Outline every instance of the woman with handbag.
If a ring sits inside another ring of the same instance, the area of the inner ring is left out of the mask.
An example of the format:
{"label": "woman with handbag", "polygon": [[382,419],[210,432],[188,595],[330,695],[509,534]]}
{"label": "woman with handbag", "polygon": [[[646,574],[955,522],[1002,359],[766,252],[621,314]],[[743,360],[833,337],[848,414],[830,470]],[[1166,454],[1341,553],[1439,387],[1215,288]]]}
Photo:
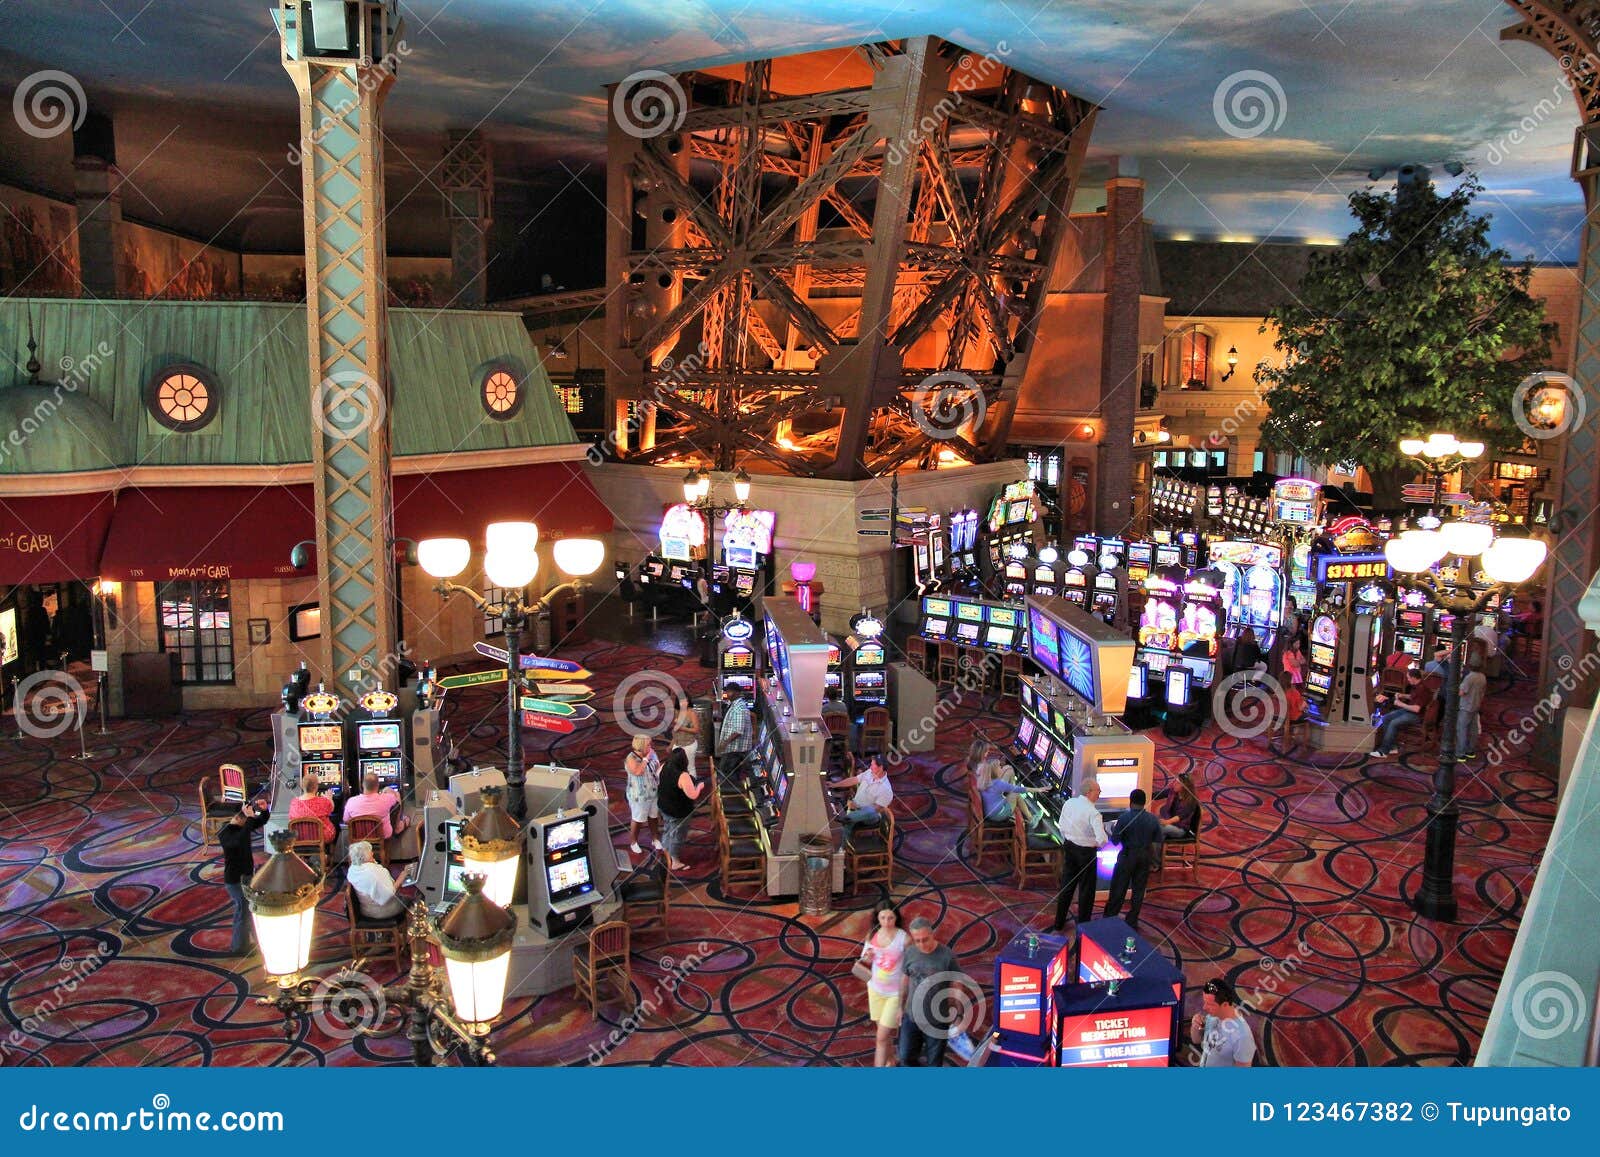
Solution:
{"label": "woman with handbag", "polygon": [[649,735],[641,733],[633,737],[631,750],[625,760],[627,776],[626,796],[630,811],[630,852],[642,855],[639,839],[640,827],[645,826],[652,836],[654,850],[664,850],[660,835],[660,814],[657,801],[660,761],[654,750]]}
{"label": "woman with handbag", "polygon": [[892,904],[884,903],[877,907],[875,930],[866,939],[859,959],[852,972],[867,983],[869,1019],[877,1026],[874,1067],[892,1067],[895,1060],[897,1039],[901,1016],[901,995],[904,982],[904,956],[909,940],[906,931],[901,927],[898,913]]}
{"label": "woman with handbag", "polygon": [[673,747],[660,774],[658,783],[657,804],[662,816],[664,829],[663,838],[671,872],[688,871],[688,865],[681,859],[681,851],[692,817],[695,803],[703,793],[707,785],[696,778],[687,753],[682,747]]}

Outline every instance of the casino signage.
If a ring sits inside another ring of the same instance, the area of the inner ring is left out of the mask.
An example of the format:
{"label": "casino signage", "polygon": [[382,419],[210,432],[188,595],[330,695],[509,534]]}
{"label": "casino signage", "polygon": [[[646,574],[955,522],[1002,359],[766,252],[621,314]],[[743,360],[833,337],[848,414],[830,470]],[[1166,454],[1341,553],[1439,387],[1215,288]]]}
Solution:
{"label": "casino signage", "polygon": [[1392,580],[1393,572],[1384,553],[1352,555],[1327,555],[1318,557],[1316,579],[1319,584],[1344,584]]}

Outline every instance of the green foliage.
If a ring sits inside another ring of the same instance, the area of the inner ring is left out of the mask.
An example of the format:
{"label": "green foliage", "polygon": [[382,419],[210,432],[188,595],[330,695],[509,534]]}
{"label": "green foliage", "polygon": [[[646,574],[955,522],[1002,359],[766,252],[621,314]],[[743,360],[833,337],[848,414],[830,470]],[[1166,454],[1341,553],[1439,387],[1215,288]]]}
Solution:
{"label": "green foliage", "polygon": [[1400,438],[1443,430],[1485,441],[1492,451],[1521,441],[1511,415],[1511,394],[1526,375],[1548,367],[1550,328],[1544,322],[1543,305],[1528,294],[1530,267],[1509,265],[1509,254],[1488,244],[1489,219],[1470,210],[1482,185],[1472,176],[1444,197],[1430,183],[1403,194],[1357,191],[1348,198],[1358,225],[1343,245],[1315,256],[1294,300],[1269,314],[1283,365],[1262,364],[1256,371],[1270,411],[1261,428],[1266,442],[1323,464],[1352,460],[1366,467],[1382,490],[1411,469],[1396,447]]}

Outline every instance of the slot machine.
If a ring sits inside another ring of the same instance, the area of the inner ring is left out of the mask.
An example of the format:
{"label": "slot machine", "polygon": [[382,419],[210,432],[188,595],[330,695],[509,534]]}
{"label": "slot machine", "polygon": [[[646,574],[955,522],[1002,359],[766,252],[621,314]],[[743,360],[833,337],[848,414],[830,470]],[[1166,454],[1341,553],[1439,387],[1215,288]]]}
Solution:
{"label": "slot machine", "polygon": [[853,714],[864,711],[867,706],[888,705],[886,648],[883,639],[884,629],[880,620],[868,613],[853,617],[850,624],[851,633],[847,641],[850,648],[850,679],[849,708]]}
{"label": "slot machine", "polygon": [[751,642],[755,623],[736,614],[723,622],[720,634],[716,685],[719,689],[732,682],[748,693],[753,694],[757,673],[756,649]]}
{"label": "slot machine", "polygon": [[1082,552],[1087,558],[1092,560],[1098,556],[1100,550],[1101,540],[1097,535],[1079,535],[1074,539],[1072,551]]}
{"label": "slot machine", "polygon": [[1309,643],[1304,691],[1309,704],[1320,710],[1325,707],[1331,694],[1340,638],[1340,623],[1334,615],[1320,612],[1312,620],[1309,632]]}
{"label": "slot machine", "polygon": [[1176,536],[1176,542],[1180,549],[1181,564],[1192,569],[1201,565],[1201,539],[1197,532],[1191,531],[1180,531]]}
{"label": "slot machine", "polygon": [[922,601],[921,610],[922,614],[919,634],[930,641],[943,641],[950,636],[953,611],[953,600],[946,598],[925,597]]}
{"label": "slot machine", "polygon": [[985,619],[985,606],[981,603],[960,601],[955,603],[956,617],[954,623],[954,640],[965,646],[976,647],[981,645],[982,631]]}
{"label": "slot machine", "polygon": [[1115,537],[1101,538],[1099,551],[1093,557],[1098,567],[1103,570],[1112,569],[1124,566],[1127,558],[1128,546],[1123,539]]}
{"label": "slot machine", "polygon": [[1200,572],[1188,579],[1183,588],[1184,601],[1177,625],[1177,646],[1183,664],[1189,671],[1197,689],[1207,688],[1213,683],[1220,646],[1219,640],[1223,621],[1222,590],[1201,576],[1207,572]]}
{"label": "slot machine", "polygon": [[300,756],[300,772],[316,774],[323,791],[329,793],[336,802],[342,798],[346,789],[345,733],[343,723],[336,717],[342,703],[337,695],[327,692],[320,683],[317,691],[307,694],[301,701],[301,720],[298,724],[296,738]]}
{"label": "slot machine", "polygon": [[840,645],[830,639],[827,646],[827,664],[824,687],[824,697],[843,700],[843,652]]}
{"label": "slot machine", "polygon": [[1022,627],[1023,611],[1011,607],[989,606],[987,610],[987,623],[983,643],[986,648],[1002,651],[1010,651],[1018,648]]}
{"label": "slot machine", "polygon": [[1100,569],[1093,578],[1090,611],[1109,625],[1116,625],[1121,617],[1122,591],[1118,572],[1113,569]]}
{"label": "slot machine", "polygon": [[1154,564],[1156,569],[1173,569],[1182,568],[1182,548],[1176,543],[1159,543],[1154,544]]}
{"label": "slot machine", "polygon": [[1090,564],[1091,555],[1081,548],[1074,548],[1068,555],[1067,566],[1063,572],[1061,586],[1061,597],[1080,607],[1087,607],[1090,581],[1095,569]]}
{"label": "slot machine", "polygon": [[[1030,573],[1025,560],[1025,554],[1019,554],[1006,560],[1002,577],[1002,590],[1005,597],[1019,599],[1025,597],[1028,591]],[[1017,544],[1017,551],[1023,551],[1021,544]]]}
{"label": "slot machine", "polygon": [[364,694],[358,704],[367,717],[347,720],[347,727],[353,732],[354,768],[349,783],[352,793],[359,792],[367,774],[374,774],[378,779],[381,789],[394,790],[404,798],[411,796],[406,774],[405,747],[402,720],[394,716],[399,699],[392,693],[379,688]]}
{"label": "slot machine", "polygon": [[1144,587],[1146,598],[1136,634],[1136,663],[1143,665],[1153,679],[1162,679],[1177,650],[1178,609],[1182,596],[1178,584],[1171,579],[1152,573],[1145,579]]}
{"label": "slot machine", "polygon": [[561,810],[532,821],[528,829],[528,910],[531,925],[548,937],[562,935],[589,922],[593,907],[605,898],[599,884],[591,846],[595,818],[588,807],[572,812]]}
{"label": "slot machine", "polygon": [[1419,661],[1425,661],[1432,656],[1432,608],[1422,590],[1401,587],[1397,589],[1393,642],[1393,650],[1407,655]]}

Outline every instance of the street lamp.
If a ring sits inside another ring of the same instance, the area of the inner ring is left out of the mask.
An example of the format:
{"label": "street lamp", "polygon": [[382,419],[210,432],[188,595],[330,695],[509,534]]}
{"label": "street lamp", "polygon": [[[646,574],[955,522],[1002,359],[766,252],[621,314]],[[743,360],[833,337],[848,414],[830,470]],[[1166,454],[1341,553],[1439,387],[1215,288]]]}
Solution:
{"label": "street lamp", "polygon": [[[520,729],[519,694],[521,687],[520,645],[522,632],[529,618],[545,612],[551,601],[569,591],[581,596],[586,584],[582,581],[599,569],[604,557],[604,544],[597,539],[559,539],[553,551],[558,568],[571,580],[530,601],[525,589],[537,574],[539,562],[536,550],[539,530],[533,522],[499,522],[488,525],[485,532],[484,574],[493,585],[508,591],[501,612],[506,637],[507,689],[507,741],[506,784],[509,796],[507,812],[520,825],[526,820],[525,773]],[[462,538],[425,539],[417,544],[418,563],[437,581],[435,589],[443,598],[462,593],[487,615],[491,608],[487,598],[472,588],[450,581],[465,571],[471,556],[470,544]]]}
{"label": "street lamp", "polygon": [[521,827],[501,806],[501,788],[485,787],[480,794],[480,809],[464,825],[461,835],[461,851],[466,871],[484,876],[483,894],[498,906],[507,907],[513,902],[522,851]]}
{"label": "street lamp", "polygon": [[[1439,759],[1429,802],[1422,884],[1411,904],[1419,914],[1429,919],[1453,920],[1458,912],[1453,890],[1454,855],[1459,812],[1456,801],[1456,743],[1462,658],[1471,618],[1494,603],[1504,588],[1529,580],[1544,562],[1548,547],[1536,539],[1495,538],[1491,527],[1456,520],[1443,523],[1438,529],[1408,530],[1385,543],[1385,554],[1392,568],[1408,576],[1408,585],[1422,592],[1432,606],[1452,615],[1449,667],[1444,680]],[[1435,576],[1431,568],[1450,556],[1457,559],[1456,579],[1448,583]],[[1476,593],[1471,586],[1472,567],[1466,560],[1474,557],[1493,586]]]}
{"label": "street lamp", "polygon": [[317,904],[321,897],[323,876],[292,851],[293,835],[287,828],[271,832],[269,837],[274,853],[244,888],[266,974],[283,989],[293,988],[308,963],[314,937],[313,932]]}

